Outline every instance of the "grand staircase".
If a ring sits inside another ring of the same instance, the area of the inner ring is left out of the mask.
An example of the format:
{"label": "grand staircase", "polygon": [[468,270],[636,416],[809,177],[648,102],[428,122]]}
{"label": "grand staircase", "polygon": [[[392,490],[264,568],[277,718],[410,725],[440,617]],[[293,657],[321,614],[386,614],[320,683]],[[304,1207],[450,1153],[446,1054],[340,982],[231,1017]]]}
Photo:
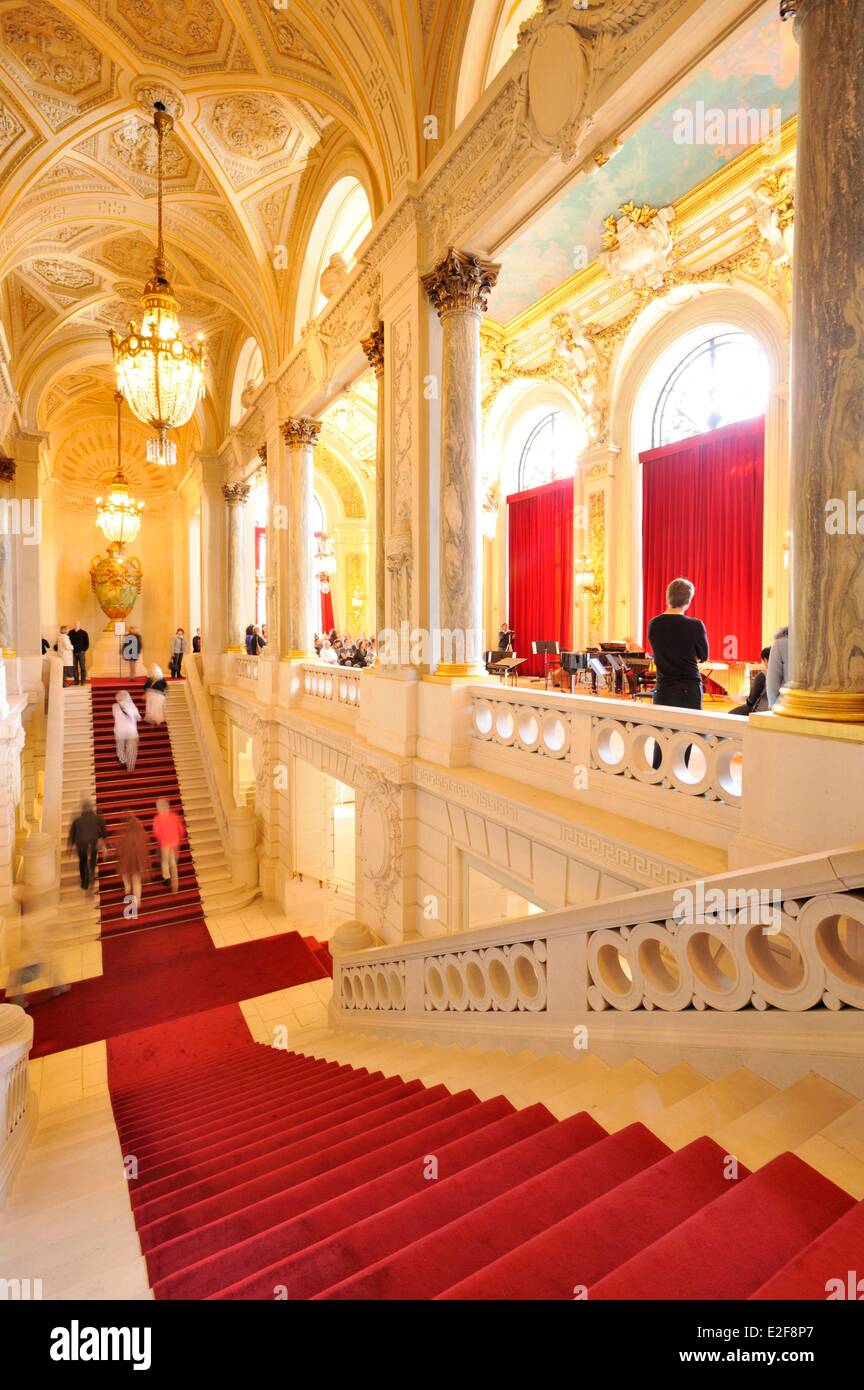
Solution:
{"label": "grand staircase", "polygon": [[[107,822],[110,841],[115,844],[130,812],[136,814],[150,832],[158,798],[166,798],[174,809],[185,814],[166,725],[154,726],[143,723],[144,695],[143,680],[105,679],[94,679],[91,684],[94,759],[97,809]],[[179,884],[176,894],[161,881],[157,846],[152,842],[150,881],[144,885],[137,913],[133,919],[113,856],[99,865],[99,896],[103,937],[122,931],[202,920],[204,915],[191,850],[186,839],[178,855]],[[142,714],[136,767],[130,772],[119,762],[116,751],[112,709],[117,691],[127,689]]]}
{"label": "grand staircase", "polygon": [[97,940],[100,933],[99,901],[94,896],[88,897],[81,892],[77,852],[67,846],[70,823],[79,814],[82,798],[89,798],[95,805],[96,797],[93,748],[93,730],[90,691],[89,686],[71,686],[62,692],[64,703],[64,725],[61,872],[59,915],[67,939],[84,942]]}
{"label": "grand staircase", "polygon": [[154,1294],[159,1299],[432,1299],[823,1298],[826,1280],[860,1264],[864,1226],[863,1186],[853,1194],[806,1162],[801,1151],[817,1137],[846,1157],[846,1183],[864,1152],[864,1103],[815,1075],[780,1091],[744,1068],[715,1082],[684,1064],[657,1075],[636,1061],[612,1068],[596,1057],[542,1057],[404,1042],[321,1030],[301,1035],[302,1051],[286,1052],[242,1041],[168,1076],[111,1086],[122,1152],[136,1154],[139,1177],[129,1185],[133,1211]]}

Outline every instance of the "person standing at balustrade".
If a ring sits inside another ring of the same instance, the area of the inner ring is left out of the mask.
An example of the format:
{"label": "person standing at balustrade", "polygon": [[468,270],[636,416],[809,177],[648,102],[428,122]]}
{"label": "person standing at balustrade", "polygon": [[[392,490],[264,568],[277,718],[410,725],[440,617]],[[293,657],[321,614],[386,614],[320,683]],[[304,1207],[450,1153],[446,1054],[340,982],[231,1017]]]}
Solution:
{"label": "person standing at balustrade", "polygon": [[[707,632],[701,620],[687,617],[686,613],[695,596],[695,587],[687,578],[676,578],[667,587],[667,608],[664,613],[651,618],[648,628],[648,640],[653,652],[657,675],[653,704],[701,711],[703,688],[698,663],[708,661],[709,645]],[[662,762],[662,749],[655,744],[653,763],[655,770]],[[690,747],[685,754],[685,764],[689,763]]]}

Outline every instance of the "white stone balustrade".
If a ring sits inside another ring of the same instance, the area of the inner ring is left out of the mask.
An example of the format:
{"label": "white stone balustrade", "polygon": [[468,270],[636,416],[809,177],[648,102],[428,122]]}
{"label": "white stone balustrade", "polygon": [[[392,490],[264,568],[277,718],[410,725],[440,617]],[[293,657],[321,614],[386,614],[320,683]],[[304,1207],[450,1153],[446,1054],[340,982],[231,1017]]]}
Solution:
{"label": "white stone balustrade", "polygon": [[238,683],[257,688],[259,677],[259,658],[251,656],[240,656],[236,657]]}
{"label": "white stone balustrade", "polygon": [[35,1099],[29,1083],[28,1059],[33,1041],[33,1021],[19,1006],[0,1004],[0,1209],[2,1207],[13,1177],[35,1125]]}
{"label": "white stone balustrade", "polygon": [[322,701],[339,706],[348,711],[356,711],[360,708],[361,688],[361,669],[322,663],[304,662],[301,667],[303,675],[303,691],[305,696],[315,701]]}
{"label": "white stone balustrade", "polygon": [[[739,828],[743,786],[745,720],[708,711],[689,711],[533,689],[485,685],[470,687],[469,764],[572,799],[726,849]],[[658,768],[654,768],[655,749],[659,749]]]}
{"label": "white stone balustrade", "polygon": [[756,1012],[813,1013],[864,1008],[864,854],[857,850],[764,866],[759,872],[736,873],[507,924],[425,942],[402,943],[397,951],[381,947],[334,958],[334,1014],[338,1016],[393,1012],[429,1022],[442,1015],[481,1013],[510,1015],[515,1027],[543,1014],[571,1028],[581,1020],[605,1011],[681,1014]]}

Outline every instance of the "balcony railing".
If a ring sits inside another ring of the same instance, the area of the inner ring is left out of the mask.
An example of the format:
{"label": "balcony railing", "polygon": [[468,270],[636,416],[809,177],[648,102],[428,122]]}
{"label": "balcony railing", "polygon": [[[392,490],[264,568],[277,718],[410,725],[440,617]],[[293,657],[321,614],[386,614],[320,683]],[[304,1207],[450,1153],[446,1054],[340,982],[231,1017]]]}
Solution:
{"label": "balcony railing", "polygon": [[321,701],[341,708],[345,711],[357,711],[360,705],[361,693],[361,674],[359,669],[348,667],[342,667],[325,663],[308,662],[302,664],[304,696],[314,701]]}

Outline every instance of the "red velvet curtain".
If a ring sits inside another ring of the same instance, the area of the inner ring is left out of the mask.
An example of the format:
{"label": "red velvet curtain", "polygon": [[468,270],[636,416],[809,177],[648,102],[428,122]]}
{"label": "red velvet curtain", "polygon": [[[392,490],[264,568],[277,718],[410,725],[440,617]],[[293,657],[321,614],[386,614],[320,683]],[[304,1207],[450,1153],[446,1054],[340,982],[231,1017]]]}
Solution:
{"label": "red velvet curtain", "polygon": [[764,417],[760,417],[640,454],[642,473],[643,555],[643,637],[651,617],[666,609],[665,590],[671,578],[687,577],[697,590],[689,614],[702,619],[706,626],[713,660],[757,661],[762,642]]}
{"label": "red velvet curtain", "polygon": [[558,641],[562,649],[569,649],[572,627],[573,557],[572,553],[574,481],[570,478],[508,496],[509,576],[509,624],[515,631],[514,652],[529,659],[519,669],[519,674],[542,674],[545,668],[544,658],[531,656],[531,643],[536,640]]}
{"label": "red velvet curtain", "polygon": [[328,634],[335,627],[332,598],[332,592],[321,592],[321,633]]}

